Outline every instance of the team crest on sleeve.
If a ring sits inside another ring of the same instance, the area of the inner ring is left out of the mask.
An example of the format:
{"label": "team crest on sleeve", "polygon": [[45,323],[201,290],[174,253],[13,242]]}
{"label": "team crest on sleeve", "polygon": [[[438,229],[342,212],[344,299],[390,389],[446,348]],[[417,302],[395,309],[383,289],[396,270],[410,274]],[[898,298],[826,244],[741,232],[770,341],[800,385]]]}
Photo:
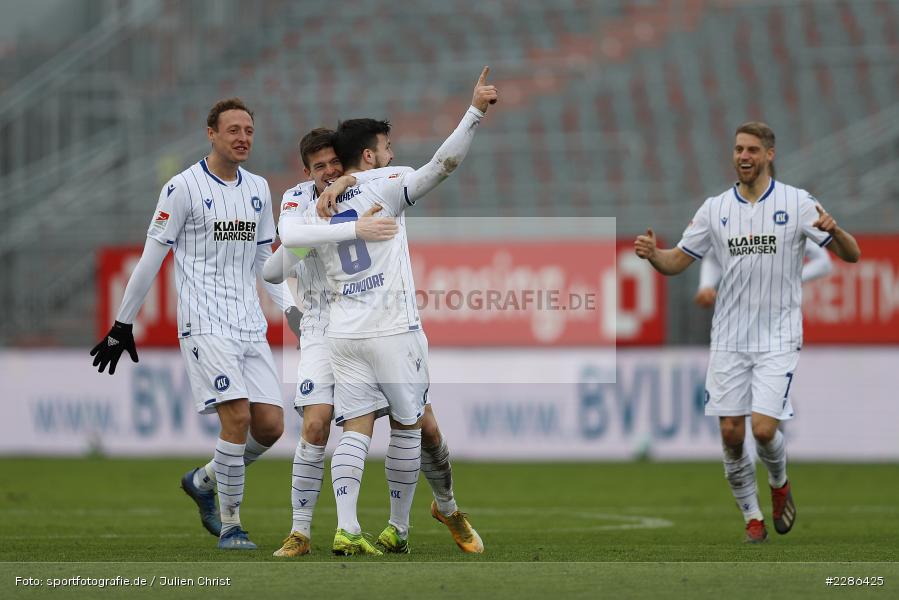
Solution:
{"label": "team crest on sleeve", "polygon": [[775,225],[786,225],[789,219],[789,216],[787,212],[783,210],[779,210],[773,213],[773,218]]}
{"label": "team crest on sleeve", "polygon": [[251,204],[253,208],[257,213],[262,211],[263,204],[260,198],[254,195],[251,199]]}

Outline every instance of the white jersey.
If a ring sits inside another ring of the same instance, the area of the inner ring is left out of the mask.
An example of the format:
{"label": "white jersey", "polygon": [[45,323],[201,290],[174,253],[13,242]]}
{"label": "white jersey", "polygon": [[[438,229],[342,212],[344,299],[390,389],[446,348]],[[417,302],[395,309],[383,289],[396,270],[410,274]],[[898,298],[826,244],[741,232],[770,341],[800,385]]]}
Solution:
{"label": "white jersey", "polygon": [[[415,170],[408,167],[388,167],[379,170],[376,175],[366,172],[372,178],[347,189],[337,200],[338,214],[331,218],[331,223],[354,221],[376,204],[383,206],[377,217],[395,217],[399,230],[395,238],[382,242],[368,242],[358,239],[322,245],[319,249],[319,256],[325,265],[332,297],[328,335],[335,338],[363,338],[387,336],[421,329],[421,321],[416,304],[415,289],[407,240],[404,213],[405,208],[413,204],[409,199],[403,184],[404,176]],[[317,221],[314,204],[307,208],[304,217],[307,222]]]}
{"label": "white jersey", "polygon": [[[326,333],[330,318],[330,291],[327,283],[325,266],[318,255],[318,251],[314,249],[294,266],[292,274],[297,278],[297,296],[302,302],[303,317],[301,323],[302,335],[322,335]],[[311,206],[314,208],[318,195],[313,181],[305,181],[286,191],[282,197],[279,220],[286,215],[301,214]]]}
{"label": "white jersey", "polygon": [[813,223],[818,219],[817,200],[807,192],[772,179],[769,187],[757,202],[751,203],[740,197],[737,185],[720,195],[706,199],[684,232],[678,248],[698,260],[711,251],[723,269],[712,326],[711,349],[717,351],[753,352],[796,351],[802,346],[801,275],[807,238],[823,247],[833,239],[829,234],[814,227]]}
{"label": "white jersey", "polygon": [[147,236],[173,247],[176,270],[175,284],[178,297],[177,319],[180,338],[198,334],[213,334],[244,341],[265,341],[267,323],[259,303],[255,262],[258,246],[274,242],[275,230],[269,187],[265,179],[239,168],[236,182],[225,182],[210,172],[205,158],[169,180],[163,188]]}

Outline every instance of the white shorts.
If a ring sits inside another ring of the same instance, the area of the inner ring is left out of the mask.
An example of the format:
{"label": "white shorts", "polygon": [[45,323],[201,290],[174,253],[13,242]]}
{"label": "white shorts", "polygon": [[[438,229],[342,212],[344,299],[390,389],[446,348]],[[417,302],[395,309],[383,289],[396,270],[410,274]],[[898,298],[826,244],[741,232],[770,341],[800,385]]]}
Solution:
{"label": "white shorts", "polygon": [[334,405],[334,377],[330,357],[330,351],[327,338],[323,335],[312,335],[302,334],[301,339],[301,346],[300,359],[297,369],[297,384],[294,405],[302,416],[302,407],[314,404]]}
{"label": "white shorts", "polygon": [[269,345],[266,341],[256,342],[244,341],[208,334],[201,334],[179,339],[180,345],[198,412],[203,415],[215,412],[216,405],[236,399],[248,398],[251,403],[262,403],[283,406],[279,379]]}
{"label": "white shorts", "polygon": [[794,413],[790,400],[790,393],[799,358],[799,351],[777,352],[733,352],[711,351],[706,381],[706,395],[705,414],[715,416],[742,416],[757,412],[783,421],[793,418]]}
{"label": "white shorts", "polygon": [[419,330],[390,336],[359,339],[330,338],[331,360],[335,377],[335,421],[338,425],[345,420],[376,412],[385,406],[389,407],[389,413],[393,419],[405,425],[412,425],[423,415],[429,384],[428,345],[424,332]]}

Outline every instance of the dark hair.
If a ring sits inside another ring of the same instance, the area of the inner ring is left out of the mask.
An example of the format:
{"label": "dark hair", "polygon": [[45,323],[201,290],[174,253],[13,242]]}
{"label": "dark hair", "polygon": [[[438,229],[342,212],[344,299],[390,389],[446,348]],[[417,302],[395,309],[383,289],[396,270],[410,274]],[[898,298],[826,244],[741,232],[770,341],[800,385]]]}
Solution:
{"label": "dark hair", "polygon": [[305,135],[301,140],[299,145],[300,155],[304,165],[308,170],[310,167],[309,160],[309,156],[326,148],[333,147],[335,131],[327,128],[315,128]]}
{"label": "dark hair", "polygon": [[335,153],[345,169],[359,166],[362,154],[366,148],[375,151],[377,144],[377,138],[379,134],[389,135],[391,127],[389,121],[385,120],[380,121],[368,118],[346,120],[339,124],[333,143]]}
{"label": "dark hair", "polygon": [[245,104],[241,99],[234,97],[216,102],[211,108],[207,117],[207,126],[217,131],[218,122],[220,114],[229,110],[241,110],[249,114],[253,121],[254,114]]}
{"label": "dark hair", "polygon": [[[757,137],[761,140],[762,144],[766,150],[775,147],[776,138],[774,132],[766,123],[758,121],[750,121],[739,126],[735,132],[735,136],[741,133],[745,133]],[[772,160],[769,164],[769,174],[773,179],[775,176],[775,166]]]}

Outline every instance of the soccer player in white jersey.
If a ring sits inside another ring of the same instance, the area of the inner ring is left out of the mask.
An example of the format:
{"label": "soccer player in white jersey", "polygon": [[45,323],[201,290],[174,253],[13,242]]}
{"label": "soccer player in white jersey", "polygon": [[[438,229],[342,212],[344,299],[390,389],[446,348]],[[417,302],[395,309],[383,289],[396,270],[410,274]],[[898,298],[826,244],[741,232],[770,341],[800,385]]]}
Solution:
{"label": "soccer player in white jersey", "polygon": [[[303,299],[302,350],[298,371],[295,405],[302,417],[302,430],[295,454],[292,476],[292,494],[293,522],[291,532],[275,556],[298,556],[309,552],[312,515],[320,492],[324,468],[324,454],[333,413],[334,380],[326,335],[329,319],[329,296],[324,266],[314,250],[302,260],[282,245],[266,263],[263,275],[268,282],[279,283],[289,277],[296,277],[298,295]],[[457,544],[464,552],[483,553],[483,543],[455,502],[452,471],[447,444],[441,433],[429,401],[422,419],[422,469],[435,497],[431,507],[432,515],[448,526]],[[313,178],[288,190],[282,198],[281,216],[300,213],[313,204],[329,184],[344,173],[333,149],[333,129],[315,129],[301,139],[300,150],[305,176]],[[361,183],[384,173],[383,169],[371,169],[337,181],[334,190]],[[397,227],[394,219],[379,219],[385,240],[395,234]],[[386,407],[386,398],[379,392],[374,398]],[[364,218],[356,222],[357,232],[364,222]]]}
{"label": "soccer player in white jersey", "polygon": [[766,465],[772,496],[772,516],[777,533],[788,533],[796,519],[796,508],[787,476],[784,440],[778,424],[794,415],[789,398],[802,344],[801,275],[806,239],[827,247],[846,262],[857,262],[861,254],[857,243],[808,192],[774,180],[775,134],[766,124],[752,121],[737,128],[732,161],[739,180],[734,187],[702,203],[675,249],[658,249],[652,228],[635,239],[635,251],[663,275],[675,275],[686,269],[693,261],[713,253],[723,270],[712,326],[710,358],[706,382],[706,415],[718,416],[723,444],[725,474],[746,523],[745,540],[754,544],[768,539],[758,497],[754,462],[744,447],[746,415],[751,415],[751,426],[760,460]]}
{"label": "soccer player in white jersey", "polygon": [[[702,260],[700,268],[700,280],[694,302],[702,308],[710,308],[714,306],[717,296],[717,289],[722,276],[722,269],[716,258],[714,253],[707,253]],[[806,239],[805,248],[805,256],[809,259],[802,265],[801,279],[803,283],[827,276],[832,272],[833,267],[831,258],[827,250],[810,239]]]}
{"label": "soccer player in white jersey", "polygon": [[[333,545],[334,553],[351,554],[367,551],[356,514],[356,504],[379,402],[378,391],[388,399],[392,434],[385,463],[390,493],[391,516],[377,542],[391,552],[408,552],[409,513],[421,465],[421,427],[429,384],[426,340],[417,308],[405,227],[404,211],[451,174],[465,157],[477,127],[490,102],[497,101],[496,87],[486,84],[487,68],[483,69],[475,87],[472,103],[459,125],[426,165],[416,170],[407,167],[391,168],[390,173],[350,188],[335,198],[318,200],[322,213],[328,213],[326,204],[333,204],[339,212],[323,225],[313,206],[300,216],[281,219],[279,226],[282,242],[288,247],[316,247],[327,270],[328,283],[334,295],[328,332],[331,360],[336,382],[334,398],[336,422],[345,429],[332,459],[332,482],[338,510],[338,526]],[[347,174],[387,166],[393,158],[387,121],[356,119],[341,123],[333,146]],[[387,242],[366,243],[356,238],[353,221],[376,206],[381,206],[381,215],[396,217],[400,232]]]}
{"label": "soccer player in white jersey", "polygon": [[[202,414],[217,412],[222,427],[211,462],[186,474],[182,479],[182,488],[197,502],[204,527],[219,538],[219,549],[255,550],[241,524],[239,510],[243,498],[245,467],[260,457],[279,438],[283,430],[283,409],[279,380],[266,338],[267,325],[256,292],[257,276],[270,254],[275,231],[269,188],[266,180],[239,167],[249,157],[254,135],[254,116],[241,100],[234,98],[215,103],[207,117],[207,134],[212,146],[209,155],[164,184],[148,233],[144,251],[128,283],[114,326],[91,352],[101,373],[109,363],[111,375],[124,348],[137,363],[131,325],[170,247],[175,251],[178,335],[197,409]],[[268,292],[282,308],[298,314],[286,285],[265,284]],[[216,488],[220,506],[217,512],[215,504]]]}

